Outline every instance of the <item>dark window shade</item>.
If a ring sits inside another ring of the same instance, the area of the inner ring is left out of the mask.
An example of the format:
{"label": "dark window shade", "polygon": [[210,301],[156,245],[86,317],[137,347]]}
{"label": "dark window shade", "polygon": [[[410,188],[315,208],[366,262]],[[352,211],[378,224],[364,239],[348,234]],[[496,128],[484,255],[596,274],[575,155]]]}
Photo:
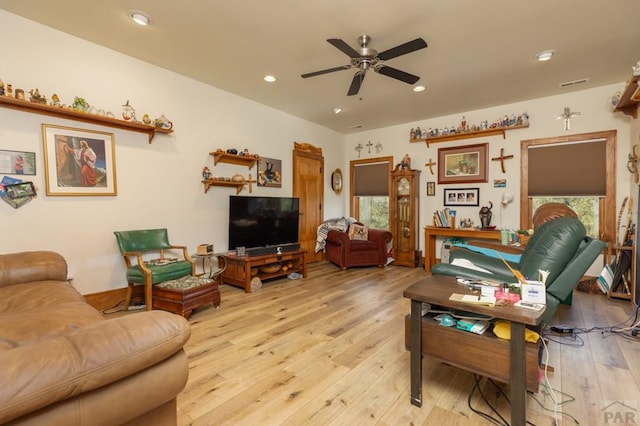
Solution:
{"label": "dark window shade", "polygon": [[383,162],[379,163],[356,165],[354,167],[354,196],[389,196],[389,162]]}
{"label": "dark window shade", "polygon": [[528,150],[528,196],[606,196],[606,140],[594,140],[585,142],[530,146]]}

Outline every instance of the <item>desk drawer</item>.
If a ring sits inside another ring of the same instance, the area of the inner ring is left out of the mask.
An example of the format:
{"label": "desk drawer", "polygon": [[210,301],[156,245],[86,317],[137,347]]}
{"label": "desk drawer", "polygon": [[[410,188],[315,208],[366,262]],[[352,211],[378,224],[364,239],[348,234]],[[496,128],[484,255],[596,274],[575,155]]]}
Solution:
{"label": "desk drawer", "polygon": [[[494,379],[503,383],[509,383],[509,341],[497,338],[490,329],[481,335],[459,330],[454,327],[444,327],[431,318],[425,317],[422,320],[422,353],[434,357],[447,364]],[[528,390],[537,392],[538,388],[539,343],[535,344],[527,343],[525,360],[526,364],[526,382]],[[410,318],[408,314],[405,320],[405,345],[408,350],[410,346]]]}

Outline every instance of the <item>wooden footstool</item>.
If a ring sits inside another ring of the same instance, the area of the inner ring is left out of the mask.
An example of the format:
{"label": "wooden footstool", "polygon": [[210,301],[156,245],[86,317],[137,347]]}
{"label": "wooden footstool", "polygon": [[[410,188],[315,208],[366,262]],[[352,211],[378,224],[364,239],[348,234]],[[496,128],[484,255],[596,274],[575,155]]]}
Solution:
{"label": "wooden footstool", "polygon": [[161,283],[154,285],[152,291],[152,308],[169,311],[187,318],[195,308],[212,303],[218,308],[220,304],[220,293],[217,281],[209,278],[187,276],[182,278]]}

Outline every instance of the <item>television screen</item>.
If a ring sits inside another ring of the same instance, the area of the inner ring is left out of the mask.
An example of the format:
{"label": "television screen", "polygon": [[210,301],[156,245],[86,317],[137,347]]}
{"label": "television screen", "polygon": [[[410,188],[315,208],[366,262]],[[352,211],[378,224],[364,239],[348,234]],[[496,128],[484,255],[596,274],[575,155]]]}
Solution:
{"label": "television screen", "polygon": [[291,197],[263,197],[241,196],[230,196],[229,213],[229,251],[242,246],[249,248],[284,245],[298,242],[299,211],[299,199]]}

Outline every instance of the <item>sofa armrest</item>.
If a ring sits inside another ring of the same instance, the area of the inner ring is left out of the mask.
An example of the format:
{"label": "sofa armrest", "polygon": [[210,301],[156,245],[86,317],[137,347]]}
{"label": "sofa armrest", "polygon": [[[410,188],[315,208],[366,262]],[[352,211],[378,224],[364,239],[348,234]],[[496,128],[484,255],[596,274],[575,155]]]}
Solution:
{"label": "sofa armrest", "polygon": [[0,373],[0,424],[38,409],[118,381],[161,362],[181,350],[190,337],[190,325],[183,317],[162,311],[150,311],[98,322],[72,331],[65,335],[37,342],[5,351],[0,353],[0,365],[7,366]]}
{"label": "sofa armrest", "polygon": [[336,245],[347,245],[350,240],[348,234],[345,232],[340,231],[336,230],[329,230],[327,236],[326,241]]}
{"label": "sofa armrest", "polygon": [[380,243],[381,242],[386,245],[388,243],[392,240],[392,235],[390,231],[384,229],[368,228],[368,239],[372,241],[376,241]]}
{"label": "sofa armrest", "polygon": [[0,255],[0,286],[5,286],[30,282],[51,280],[56,281],[65,281],[67,278],[67,265],[65,260],[59,253],[48,251],[33,251],[29,252],[12,253]]}

